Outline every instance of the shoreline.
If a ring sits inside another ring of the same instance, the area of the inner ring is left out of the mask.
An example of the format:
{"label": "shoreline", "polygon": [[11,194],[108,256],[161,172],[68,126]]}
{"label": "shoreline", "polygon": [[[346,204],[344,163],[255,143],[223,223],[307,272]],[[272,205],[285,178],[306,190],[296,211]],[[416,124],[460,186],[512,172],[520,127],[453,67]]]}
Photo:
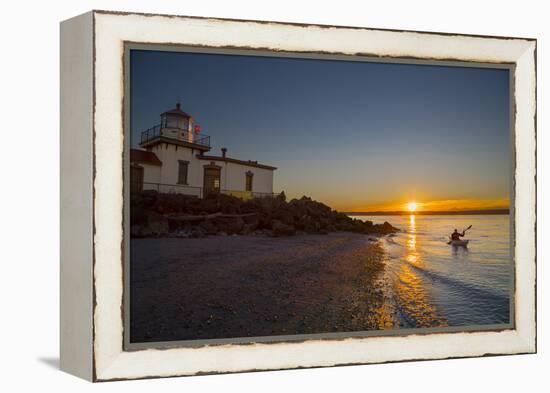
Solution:
{"label": "shoreline", "polygon": [[145,238],[132,240],[131,306],[131,341],[146,342],[341,332],[375,330],[393,327],[395,322],[384,301],[383,275],[385,264],[385,254],[379,242],[363,234],[344,232],[333,232],[325,235],[301,234],[290,237],[279,237],[242,235],[234,236],[216,236],[200,239],[178,238]]}

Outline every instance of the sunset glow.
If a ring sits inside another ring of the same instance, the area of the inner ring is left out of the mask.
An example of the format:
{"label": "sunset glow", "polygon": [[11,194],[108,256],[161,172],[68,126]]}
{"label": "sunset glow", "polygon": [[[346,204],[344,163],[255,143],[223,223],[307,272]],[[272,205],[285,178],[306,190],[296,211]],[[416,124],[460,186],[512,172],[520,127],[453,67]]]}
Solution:
{"label": "sunset glow", "polygon": [[[384,204],[374,204],[358,205],[348,211],[369,212],[391,212],[398,211],[409,212],[442,211],[480,210],[499,209],[505,209],[509,207],[509,200],[504,198],[502,199],[453,199],[431,200],[419,202],[408,201],[397,201]],[[343,205],[341,209],[349,208],[349,205]]]}

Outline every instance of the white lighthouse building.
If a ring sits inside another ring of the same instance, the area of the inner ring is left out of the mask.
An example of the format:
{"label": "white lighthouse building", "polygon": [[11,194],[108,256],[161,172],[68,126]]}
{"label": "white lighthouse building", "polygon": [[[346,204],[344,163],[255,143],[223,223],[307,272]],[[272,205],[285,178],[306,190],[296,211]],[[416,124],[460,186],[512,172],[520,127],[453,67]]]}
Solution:
{"label": "white lighthouse building", "polygon": [[201,197],[213,193],[225,193],[247,199],[252,197],[273,195],[273,175],[275,167],[248,160],[249,161],[228,157],[226,148],[222,148],[220,155],[209,154],[211,149],[210,137],[200,133],[200,128],[194,124],[193,117],[181,110],[181,106],[178,102],[175,108],[161,114],[161,123],[142,132],[139,145],[142,149],[130,149],[130,171],[131,191],[136,192],[151,189],[164,193],[179,193]]}

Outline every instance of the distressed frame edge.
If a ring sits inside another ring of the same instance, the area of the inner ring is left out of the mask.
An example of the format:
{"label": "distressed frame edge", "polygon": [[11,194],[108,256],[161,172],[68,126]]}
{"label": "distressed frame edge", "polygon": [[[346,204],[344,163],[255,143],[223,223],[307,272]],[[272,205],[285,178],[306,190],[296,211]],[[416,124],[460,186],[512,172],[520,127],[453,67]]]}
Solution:
{"label": "distressed frame edge", "polygon": [[93,78],[93,48],[94,44],[93,29],[94,12],[88,12],[59,23],[60,55],[60,207],[60,234],[59,287],[60,293],[59,302],[60,308],[59,321],[60,325],[59,338],[60,370],[92,382],[95,377],[93,346],[93,203]]}
{"label": "distressed frame edge", "polygon": [[[523,305],[518,311],[516,306],[516,329],[529,353],[537,353],[537,185],[537,49],[537,40],[529,43],[522,54],[517,60],[515,68],[521,71],[516,74],[515,89],[515,139],[516,150],[522,155],[516,155],[516,169],[514,178],[516,183],[516,191],[514,196],[516,213],[515,264],[516,273],[515,286],[516,305]],[[532,252],[528,261],[521,260],[523,250],[528,254]],[[518,274],[527,276],[522,280],[517,279]],[[523,228],[518,233],[518,220]],[[524,173],[523,167],[528,166]],[[522,235],[523,230],[528,233]]]}
{"label": "distressed frame edge", "polygon": [[[536,312],[534,318],[534,335],[530,332],[526,332],[521,329],[524,334],[518,335],[519,342],[522,344],[524,351],[514,352],[512,353],[531,353],[536,352]],[[167,375],[158,375],[131,377],[123,377],[119,378],[115,377],[105,378],[93,378],[96,380],[106,380],[129,379],[155,377],[202,374],[201,372],[191,373],[192,374],[179,373]],[[440,357],[432,357],[424,359],[408,359],[404,358],[395,361],[425,360],[443,358],[455,358],[452,356],[444,356]],[[534,41],[533,50],[535,57],[535,67],[534,72],[535,84],[534,88],[536,89],[536,40],[527,39],[530,41]],[[503,352],[495,353],[476,355],[472,355],[456,356],[459,357],[484,356],[507,354]],[[535,112],[534,126],[535,138],[536,136],[536,96],[534,97],[534,114]],[[254,371],[252,370],[241,370],[237,371],[215,371],[212,373],[233,372]],[[366,362],[362,363],[345,363],[348,364],[356,364],[379,363],[381,362]],[[533,218],[535,224],[534,233],[536,236],[536,214]],[[117,363],[120,358],[113,359],[113,363]],[[308,367],[326,367],[324,366],[319,366],[309,365]],[[285,25],[284,23],[276,22],[272,22],[275,24],[280,24]],[[536,267],[534,279],[536,283]],[[335,366],[339,364],[325,365],[328,366]],[[535,163],[535,177],[536,175],[536,161]],[[450,34],[453,36],[462,36],[460,35]],[[535,153],[536,151],[536,139],[535,141]],[[495,37],[499,39],[504,39],[501,37]],[[536,259],[536,248],[535,250],[535,261]],[[114,13],[108,12],[111,16]],[[185,17],[187,18],[194,19],[193,17]],[[290,367],[289,368],[299,368],[301,367]],[[535,187],[536,185],[536,176],[535,178]],[[536,292],[534,300],[536,301]],[[212,18],[204,18],[208,20]],[[469,35],[461,35],[465,37]],[[536,198],[535,200],[535,208],[536,206]],[[435,34],[433,33],[425,33],[428,34]],[[282,367],[286,369],[288,367]],[[390,360],[389,362],[394,362]]]}
{"label": "distressed frame edge", "polygon": [[153,13],[126,11],[118,11],[99,9],[95,9],[91,11],[95,14],[129,16],[136,15],[136,16],[159,17],[172,18],[219,21],[224,22],[237,22],[261,24],[277,25],[301,27],[316,27],[329,29],[333,28],[338,29],[350,29],[365,30],[387,32],[429,34],[456,37],[487,38],[491,39],[516,40],[537,41],[537,38],[533,37],[503,36],[478,34],[456,33],[434,31],[384,28],[358,26],[352,25],[333,25],[316,23],[276,21],[253,19],[231,18],[201,16],[195,15]]}

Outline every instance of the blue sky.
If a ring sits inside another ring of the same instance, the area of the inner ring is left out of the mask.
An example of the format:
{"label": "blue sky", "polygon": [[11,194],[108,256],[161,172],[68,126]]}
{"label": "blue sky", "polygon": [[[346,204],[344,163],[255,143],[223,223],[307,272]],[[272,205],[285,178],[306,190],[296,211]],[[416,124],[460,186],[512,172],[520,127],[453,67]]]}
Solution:
{"label": "blue sky", "polygon": [[202,127],[202,133],[211,136],[212,154],[219,154],[219,147],[227,147],[229,157],[250,159],[279,167],[275,174],[275,189],[295,198],[305,194],[341,210],[363,210],[374,206],[399,204],[407,200],[416,200],[425,204],[449,201],[470,206],[471,201],[484,201],[486,207],[509,198],[511,164],[509,119],[509,70],[497,69],[282,58],[251,56],[200,54],[134,50],[131,54],[131,114],[132,146],[136,146],[140,132],[160,122],[159,113],[174,107],[179,97],[183,110],[191,114]]}

